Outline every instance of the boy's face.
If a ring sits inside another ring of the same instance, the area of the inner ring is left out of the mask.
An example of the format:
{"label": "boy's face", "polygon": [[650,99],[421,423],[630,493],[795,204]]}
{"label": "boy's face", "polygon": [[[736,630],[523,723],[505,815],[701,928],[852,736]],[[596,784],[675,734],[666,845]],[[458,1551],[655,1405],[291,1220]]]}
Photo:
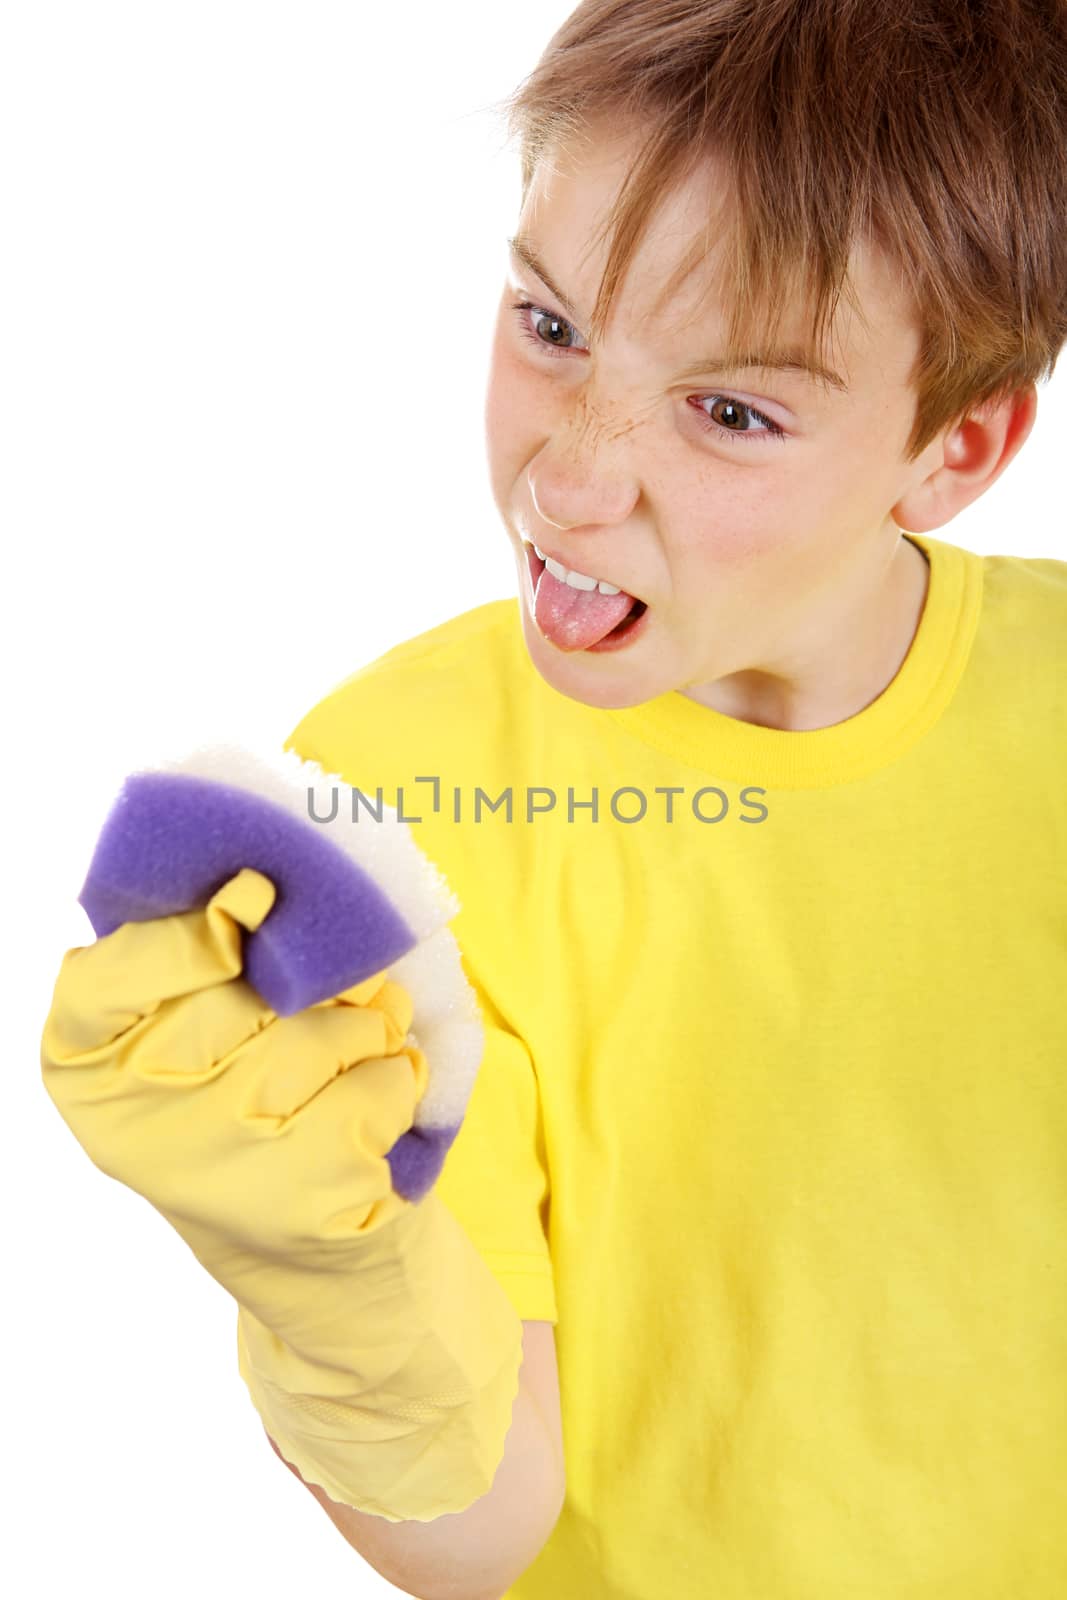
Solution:
{"label": "boy's face", "polygon": [[[516,553],[526,645],[541,676],[567,696],[593,705],[623,707],[678,689],[733,716],[781,727],[818,727],[845,718],[880,693],[906,654],[926,594],[926,562],[895,526],[891,508],[943,461],[943,436],[910,465],[902,457],[914,416],[915,395],[904,383],[919,340],[893,279],[877,260],[858,258],[852,274],[869,329],[840,301],[830,362],[850,392],[826,391],[800,371],[682,372],[721,348],[725,321],[713,296],[700,301],[699,270],[653,321],[650,308],[716,199],[707,174],[677,193],[658,214],[617,296],[604,339],[591,354],[585,330],[607,254],[604,244],[584,255],[633,155],[619,135],[607,130],[579,154],[557,153],[554,172],[541,169],[526,198],[517,228],[567,302],[512,253],[493,343],[485,419],[492,492]],[[647,604],[647,611],[622,649],[577,645],[588,598],[554,587],[533,551],[534,544],[569,570],[610,583]],[[782,326],[781,346],[802,328],[797,320]]]}

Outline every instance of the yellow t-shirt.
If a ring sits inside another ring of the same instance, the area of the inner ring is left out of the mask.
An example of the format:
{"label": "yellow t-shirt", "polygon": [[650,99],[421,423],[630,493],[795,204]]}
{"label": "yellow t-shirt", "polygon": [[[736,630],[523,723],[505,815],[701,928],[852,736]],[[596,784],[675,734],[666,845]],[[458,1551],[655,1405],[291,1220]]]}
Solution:
{"label": "yellow t-shirt", "polygon": [[1067,1577],[1067,562],[974,553],[925,535],[909,535],[932,564],[918,635],[895,679],[864,711],[831,728],[793,733],[740,722],[671,692],[631,709],[588,708],[549,688],[527,658],[516,597],[484,604],[400,644],[347,679],[302,720],[286,745],[401,809],[464,905],[451,925],[487,1016],[487,1054],[438,1187],[524,1318],[556,1321],[567,1479],[567,1502],[549,1544],[509,1594],[518,1600],[1062,1600]]}

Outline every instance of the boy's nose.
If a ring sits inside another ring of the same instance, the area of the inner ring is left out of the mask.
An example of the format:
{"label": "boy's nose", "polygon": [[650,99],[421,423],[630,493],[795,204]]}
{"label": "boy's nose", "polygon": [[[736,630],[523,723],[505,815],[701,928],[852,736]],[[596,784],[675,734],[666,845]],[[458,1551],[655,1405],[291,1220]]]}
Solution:
{"label": "boy's nose", "polygon": [[536,528],[540,523],[570,534],[623,524],[629,519],[639,495],[639,485],[631,473],[617,464],[604,461],[579,460],[547,445],[528,469],[529,492],[536,516],[532,525]]}

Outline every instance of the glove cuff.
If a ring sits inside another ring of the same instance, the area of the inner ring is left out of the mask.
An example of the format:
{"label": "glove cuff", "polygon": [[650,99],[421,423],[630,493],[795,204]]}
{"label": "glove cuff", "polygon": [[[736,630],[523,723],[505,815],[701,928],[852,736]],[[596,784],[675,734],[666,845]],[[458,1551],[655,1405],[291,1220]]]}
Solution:
{"label": "glove cuff", "polygon": [[345,1319],[352,1359],[344,1367],[317,1365],[301,1356],[241,1304],[237,1321],[238,1368],[260,1420],[286,1460],[336,1501],[390,1521],[426,1521],[464,1510],[490,1490],[502,1459],[518,1389],[522,1355],[522,1324],[508,1298],[463,1230],[435,1193],[365,1240],[372,1257],[353,1270],[350,1313]]}

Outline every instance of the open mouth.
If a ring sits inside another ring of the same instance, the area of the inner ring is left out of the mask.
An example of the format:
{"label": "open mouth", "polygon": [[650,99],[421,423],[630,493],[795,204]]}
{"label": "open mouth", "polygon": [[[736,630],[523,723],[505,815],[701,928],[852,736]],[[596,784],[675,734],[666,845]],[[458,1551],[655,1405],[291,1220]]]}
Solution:
{"label": "open mouth", "polygon": [[[586,647],[593,650],[606,647],[627,637],[648,610],[647,603],[635,597],[631,601],[629,608],[620,620],[597,642]],[[538,556],[533,544],[524,540],[523,544],[532,586],[532,592],[536,596],[538,585],[546,564],[544,560]]]}

